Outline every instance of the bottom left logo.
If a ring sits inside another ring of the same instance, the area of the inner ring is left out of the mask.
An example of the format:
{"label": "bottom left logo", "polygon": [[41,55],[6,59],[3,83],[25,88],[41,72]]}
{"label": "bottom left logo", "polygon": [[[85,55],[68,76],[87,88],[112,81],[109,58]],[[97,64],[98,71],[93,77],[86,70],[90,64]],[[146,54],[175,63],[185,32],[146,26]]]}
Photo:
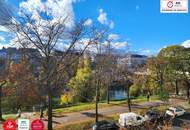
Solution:
{"label": "bottom left logo", "polygon": [[7,120],[3,123],[3,129],[6,130],[16,130],[17,126],[16,121],[15,121],[11,119]]}

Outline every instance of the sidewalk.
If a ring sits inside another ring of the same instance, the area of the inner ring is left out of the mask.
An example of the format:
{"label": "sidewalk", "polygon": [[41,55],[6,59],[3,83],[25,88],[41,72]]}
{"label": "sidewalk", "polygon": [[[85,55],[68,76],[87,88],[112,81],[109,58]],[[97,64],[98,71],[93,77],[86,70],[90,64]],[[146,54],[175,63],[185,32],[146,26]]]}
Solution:
{"label": "sidewalk", "polygon": [[[70,123],[71,122],[77,122],[83,120],[89,120],[94,119],[95,114],[95,110],[86,110],[88,111],[75,112],[62,115],[59,115],[59,117],[54,117],[53,120],[54,124],[53,125],[54,127],[60,125],[60,124],[64,124],[65,125]],[[128,107],[127,104],[124,104],[124,105],[108,107],[109,108],[103,108],[99,109],[99,115],[102,116],[106,116],[116,114],[120,114],[128,111]],[[138,104],[136,104],[132,105],[132,110],[143,109],[147,108],[148,107],[154,107],[164,104],[160,101],[155,101],[157,102],[146,102]]]}

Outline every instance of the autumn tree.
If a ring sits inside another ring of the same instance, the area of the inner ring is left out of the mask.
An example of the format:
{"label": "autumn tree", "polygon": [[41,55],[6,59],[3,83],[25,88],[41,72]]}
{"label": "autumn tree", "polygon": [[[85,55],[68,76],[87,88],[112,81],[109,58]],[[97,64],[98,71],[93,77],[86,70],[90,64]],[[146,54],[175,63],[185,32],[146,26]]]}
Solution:
{"label": "autumn tree", "polygon": [[80,102],[85,102],[90,101],[92,100],[94,96],[92,95],[94,95],[93,86],[91,85],[92,81],[92,71],[91,58],[89,54],[90,53],[87,53],[85,58],[81,57],[79,63],[78,68],[76,74],[76,76],[71,79],[68,84],[68,85],[71,89],[71,91],[74,91],[75,98],[77,98],[77,96]]}
{"label": "autumn tree", "polygon": [[169,46],[165,48],[164,48],[160,51],[158,55],[164,57],[168,64],[166,74],[166,79],[172,83],[173,84],[175,84],[175,89],[176,95],[179,95],[179,84],[180,80],[184,79],[183,78],[183,76],[181,72],[180,74],[180,70],[183,66],[182,61],[181,63],[181,58],[180,53],[182,53],[185,48],[182,46],[176,45],[172,45],[174,46]]}
{"label": "autumn tree", "polygon": [[158,91],[160,92],[158,92],[161,99],[164,100],[168,99],[169,97],[168,92],[165,87],[166,77],[165,78],[166,74],[168,63],[165,59],[165,58],[161,56],[156,56],[158,57],[153,57],[149,58],[148,62],[147,63],[148,70],[150,71],[151,78],[152,80],[158,88]]}
{"label": "autumn tree", "polygon": [[38,92],[37,87],[36,81],[34,76],[32,72],[28,63],[26,62],[28,61],[22,61],[19,63],[11,63],[9,71],[9,75],[8,78],[11,85],[6,91],[10,93],[5,94],[11,96],[15,95],[16,98],[15,99],[17,106],[22,107],[32,106],[39,103],[41,97]]}
{"label": "autumn tree", "polygon": [[185,85],[187,100],[188,98],[188,102],[190,105],[190,74],[189,76],[190,72],[190,48],[185,48],[181,51],[179,51],[179,56],[180,54],[179,58],[180,56],[180,61],[179,61],[182,65],[179,70],[181,71],[179,71],[180,75],[182,72],[183,78],[183,79],[185,83],[186,87]]}
{"label": "autumn tree", "polygon": [[167,65],[165,73],[165,79],[170,81],[170,82],[175,84],[175,88],[176,94],[177,96],[179,93],[180,88],[179,87],[179,81],[184,81],[186,84],[186,94],[188,99],[190,98],[189,93],[190,88],[189,79],[189,68],[190,68],[189,64],[190,52],[189,48],[186,48],[182,46],[178,45],[172,45],[174,46],[169,46],[165,48],[164,48],[159,52],[158,57],[162,57]]}

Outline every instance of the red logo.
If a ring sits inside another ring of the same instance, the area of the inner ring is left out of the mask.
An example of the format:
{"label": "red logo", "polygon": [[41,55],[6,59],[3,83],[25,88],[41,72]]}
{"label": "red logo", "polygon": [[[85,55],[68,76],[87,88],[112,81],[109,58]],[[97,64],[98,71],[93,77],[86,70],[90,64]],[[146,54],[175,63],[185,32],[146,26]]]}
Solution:
{"label": "red logo", "polygon": [[7,120],[3,123],[3,129],[6,130],[16,130],[17,126],[15,121],[11,119]]}
{"label": "red logo", "polygon": [[167,4],[168,7],[171,8],[173,7],[173,1],[169,1]]}
{"label": "red logo", "polygon": [[32,121],[31,125],[31,129],[34,130],[44,130],[44,125],[43,121],[39,120],[41,119],[37,119],[33,121]]}

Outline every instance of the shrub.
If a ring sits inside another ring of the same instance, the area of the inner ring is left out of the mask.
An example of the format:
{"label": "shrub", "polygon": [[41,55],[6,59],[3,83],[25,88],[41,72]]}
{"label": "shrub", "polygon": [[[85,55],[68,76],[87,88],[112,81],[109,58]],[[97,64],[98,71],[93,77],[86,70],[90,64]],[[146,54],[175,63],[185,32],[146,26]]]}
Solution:
{"label": "shrub", "polygon": [[73,97],[70,93],[66,93],[63,95],[61,95],[60,100],[60,104],[62,105],[72,103],[72,99]]}
{"label": "shrub", "polygon": [[141,94],[140,91],[139,87],[135,85],[132,85],[130,88],[130,95],[136,97],[140,95]]}
{"label": "shrub", "polygon": [[160,100],[167,102],[168,102],[169,98],[169,92],[165,89],[161,90],[163,91],[160,90],[159,95]]}

